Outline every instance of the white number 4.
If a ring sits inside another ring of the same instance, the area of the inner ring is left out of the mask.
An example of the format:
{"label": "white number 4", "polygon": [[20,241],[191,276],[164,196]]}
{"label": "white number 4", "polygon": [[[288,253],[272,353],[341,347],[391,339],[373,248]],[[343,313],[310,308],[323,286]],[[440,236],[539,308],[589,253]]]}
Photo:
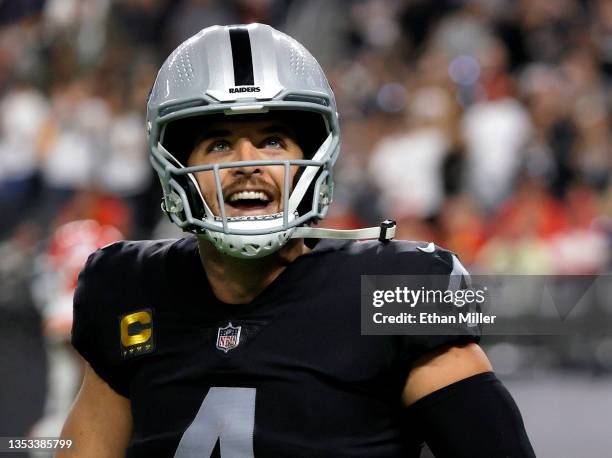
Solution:
{"label": "white number 4", "polygon": [[217,442],[220,441],[220,454],[222,458],[250,458],[254,457],[253,446],[253,438],[255,415],[255,388],[222,387],[212,387],[204,399],[194,420],[184,433],[180,441],[175,454],[175,458],[207,458],[211,456]]}

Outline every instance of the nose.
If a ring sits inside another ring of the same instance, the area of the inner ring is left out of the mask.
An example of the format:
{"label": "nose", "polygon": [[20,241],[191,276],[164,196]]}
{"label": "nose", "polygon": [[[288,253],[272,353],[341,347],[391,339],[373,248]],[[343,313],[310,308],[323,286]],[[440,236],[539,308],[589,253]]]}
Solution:
{"label": "nose", "polygon": [[[237,161],[253,161],[262,159],[259,149],[248,139],[242,139],[237,142],[235,149]],[[233,169],[235,174],[240,175],[245,175],[249,176],[255,174],[261,174],[262,170],[260,166],[241,166]]]}

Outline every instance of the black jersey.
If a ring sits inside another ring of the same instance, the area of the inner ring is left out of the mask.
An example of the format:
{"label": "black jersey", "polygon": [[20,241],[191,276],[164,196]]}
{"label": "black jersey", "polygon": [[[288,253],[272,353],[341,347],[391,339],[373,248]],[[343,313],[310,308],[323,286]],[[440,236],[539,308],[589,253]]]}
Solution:
{"label": "black jersey", "polygon": [[362,336],[360,330],[360,276],[364,274],[450,274],[453,264],[452,253],[439,249],[429,253],[416,250],[416,242],[320,242],[314,250],[297,258],[251,303],[243,305],[223,304],[213,294],[202,266],[195,236],[179,240],[117,243],[93,253],[80,276],[74,306],[73,345],[116,392],[132,400],[133,432],[127,455],[133,457],[175,456],[180,457],[399,457],[420,456],[420,438],[402,428],[401,395],[410,367],[418,357],[441,345],[478,341],[477,331],[455,336]]}

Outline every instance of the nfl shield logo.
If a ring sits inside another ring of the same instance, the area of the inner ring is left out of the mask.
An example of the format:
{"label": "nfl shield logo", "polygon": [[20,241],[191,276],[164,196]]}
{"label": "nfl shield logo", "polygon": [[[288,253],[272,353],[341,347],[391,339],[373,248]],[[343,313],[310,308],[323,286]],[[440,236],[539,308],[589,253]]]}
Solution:
{"label": "nfl shield logo", "polygon": [[230,350],[238,346],[240,338],[241,326],[234,327],[231,322],[225,327],[218,329],[217,341],[216,346],[219,350],[223,350],[226,354]]}

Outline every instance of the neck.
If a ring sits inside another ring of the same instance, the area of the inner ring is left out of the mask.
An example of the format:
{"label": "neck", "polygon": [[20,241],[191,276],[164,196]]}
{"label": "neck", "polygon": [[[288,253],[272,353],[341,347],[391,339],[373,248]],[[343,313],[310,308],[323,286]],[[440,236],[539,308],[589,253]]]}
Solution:
{"label": "neck", "polygon": [[219,300],[229,304],[245,304],[251,302],[270,284],[280,275],[288,265],[301,255],[310,251],[304,244],[302,239],[292,239],[285,246],[275,253],[258,259],[242,259],[229,256],[220,252],[207,240],[203,238],[198,238],[200,258],[214,294]]}

